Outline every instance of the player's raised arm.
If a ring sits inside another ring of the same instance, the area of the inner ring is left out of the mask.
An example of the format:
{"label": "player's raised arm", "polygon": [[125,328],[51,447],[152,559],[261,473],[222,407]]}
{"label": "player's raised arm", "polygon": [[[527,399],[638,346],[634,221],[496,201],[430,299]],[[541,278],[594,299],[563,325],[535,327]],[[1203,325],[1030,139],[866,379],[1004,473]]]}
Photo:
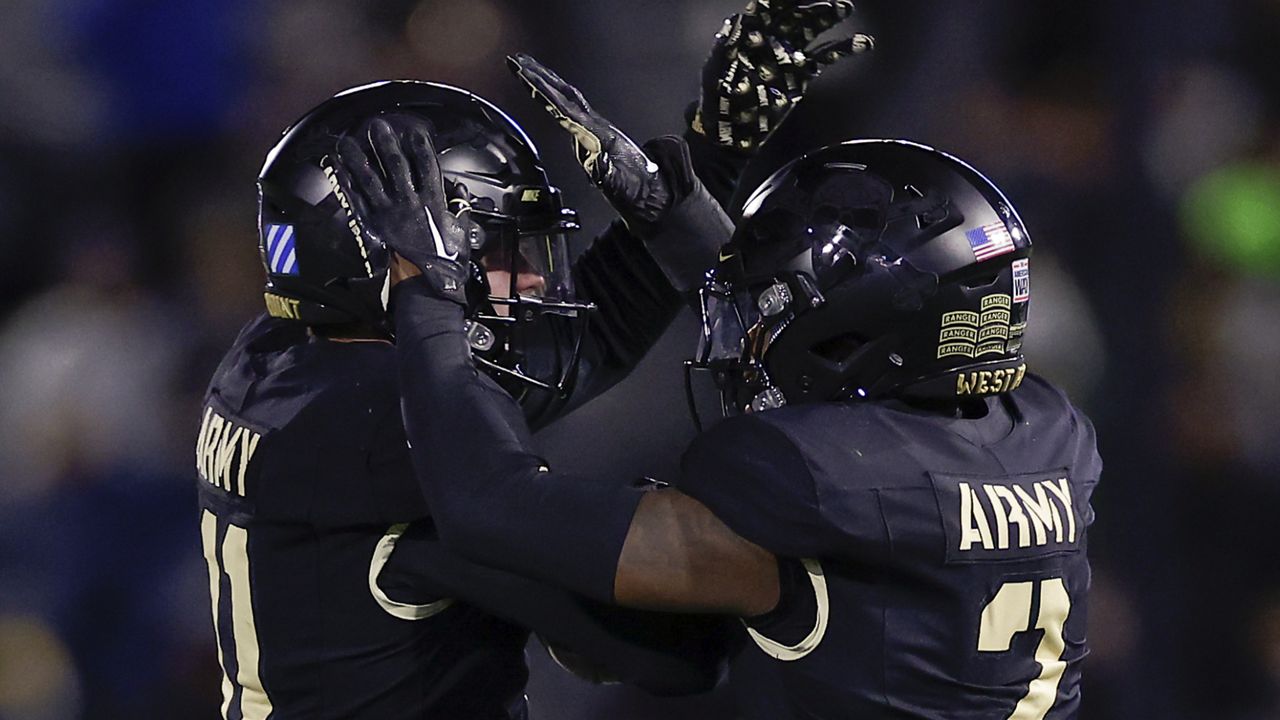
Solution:
{"label": "player's raised arm", "polygon": [[457,263],[466,251],[464,220],[450,214],[438,183],[439,173],[424,128],[407,119],[375,120],[362,153],[345,142],[341,154],[343,183],[369,182],[362,168],[383,167],[377,180],[398,198],[394,203],[370,202],[363,210],[366,229],[422,273],[399,282],[392,292],[405,420],[416,471],[444,540],[475,560],[561,584],[594,599],[643,607],[754,614],[769,610],[778,598],[776,562],[770,554],[736,536],[698,503],[672,490],[641,492],[621,482],[585,481],[560,474],[529,450],[527,426],[514,401],[493,382],[475,370],[464,331],[462,305],[452,292]]}
{"label": "player's raised arm", "polygon": [[[698,178],[686,143],[678,137],[659,137],[641,146],[592,108],[581,92],[530,56],[516,55],[509,59],[509,67],[542,106],[568,131],[578,158],[586,172],[620,215],[573,264],[573,281],[578,300],[596,306],[582,341],[576,381],[568,397],[526,396],[521,403],[532,426],[537,427],[608,389],[624,377],[659,339],[683,304],[690,290],[700,285],[706,270],[716,261],[718,248],[732,235],[732,223]],[[542,356],[543,348],[534,348],[527,363],[555,363]]]}
{"label": "player's raised arm", "polygon": [[576,155],[588,177],[601,191],[634,234],[639,237],[677,291],[683,292],[700,286],[706,270],[716,263],[718,249],[732,236],[733,226],[724,211],[716,204],[693,172],[687,147],[682,139],[670,135],[648,141],[643,148],[591,107],[581,92],[531,56],[518,54],[507,59],[512,72],[527,85],[536,100],[570,133]]}

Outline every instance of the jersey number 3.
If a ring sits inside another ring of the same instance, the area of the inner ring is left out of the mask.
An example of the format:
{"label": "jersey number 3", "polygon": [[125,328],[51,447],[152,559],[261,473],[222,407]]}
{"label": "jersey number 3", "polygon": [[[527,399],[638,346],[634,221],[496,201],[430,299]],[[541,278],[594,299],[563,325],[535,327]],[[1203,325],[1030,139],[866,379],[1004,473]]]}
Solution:
{"label": "jersey number 3", "polygon": [[[1040,674],[1030,682],[1028,689],[1007,720],[1043,720],[1053,705],[1066,664],[1061,658],[1065,648],[1063,629],[1070,612],[1070,598],[1061,577],[1041,581],[1013,582],[1003,584],[993,598],[982,610],[978,640],[978,652],[1009,652],[1014,634],[1043,629],[1043,636],[1035,652],[1035,660],[1041,667]],[[1033,596],[1038,584],[1040,592],[1039,613],[1032,618]]]}

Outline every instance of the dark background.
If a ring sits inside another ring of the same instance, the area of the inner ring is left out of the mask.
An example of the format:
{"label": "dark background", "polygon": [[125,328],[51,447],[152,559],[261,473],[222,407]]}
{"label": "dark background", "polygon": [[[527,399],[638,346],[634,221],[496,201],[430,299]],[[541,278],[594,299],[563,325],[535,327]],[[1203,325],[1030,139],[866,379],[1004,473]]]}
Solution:
{"label": "dark background", "polygon": [[[713,34],[739,0],[409,1],[358,3],[318,0],[6,0],[0,10],[0,720],[75,718],[214,718],[219,704],[204,564],[200,558],[190,457],[199,392],[239,325],[261,308],[254,179],[263,157],[287,123],[341,88],[391,76],[462,84],[510,110],[539,143],[553,178],[594,229],[609,217],[572,158],[567,139],[504,71],[504,52],[527,50],[557,69],[636,138],[677,131]],[[1035,237],[1035,295],[1027,351],[1034,368],[1063,385],[1097,422],[1106,470],[1097,496],[1085,718],[1280,719],[1280,555],[1274,535],[1280,504],[1280,5],[1276,0],[1037,0],[865,0],[851,26],[878,36],[876,56],[850,60],[827,73],[748,173],[757,179],[798,152],[847,137],[903,136],[953,151],[989,174],[1012,197]],[[679,363],[693,348],[693,318],[684,316],[627,384],[541,436],[549,455],[582,471],[664,476],[692,432],[680,392]],[[725,699],[715,695],[682,704],[645,700],[622,688],[594,688],[557,672],[536,653],[531,705],[540,717],[725,717]]]}

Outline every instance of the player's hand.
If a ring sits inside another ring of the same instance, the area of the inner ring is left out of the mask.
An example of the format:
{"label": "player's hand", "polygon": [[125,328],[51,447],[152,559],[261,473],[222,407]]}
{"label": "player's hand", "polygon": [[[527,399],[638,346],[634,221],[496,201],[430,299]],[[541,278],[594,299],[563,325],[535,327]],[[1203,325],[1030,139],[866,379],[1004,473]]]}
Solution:
{"label": "player's hand", "polygon": [[338,142],[338,176],[365,233],[375,242],[381,243],[421,270],[433,291],[440,297],[464,305],[470,248],[468,233],[471,223],[466,202],[456,201],[457,215],[450,210],[437,157],[430,138],[431,128],[425,121],[407,116],[395,116],[371,120],[359,139],[344,135]]}
{"label": "player's hand", "polygon": [[874,48],[874,38],[861,34],[813,45],[814,38],[843,21],[854,9],[849,0],[751,0],[743,13],[728,17],[703,68],[702,93],[691,127],[718,144],[744,152],[754,152],[786,118],[804,95],[810,83],[828,66],[844,58]]}
{"label": "player's hand", "polygon": [[530,56],[523,54],[508,56],[508,64],[513,73],[528,85],[534,97],[572,136],[576,153],[587,174],[624,218],[634,218],[649,222],[655,222],[673,202],[672,192],[661,175],[658,167],[635,142],[609,121],[592,109],[580,91]]}

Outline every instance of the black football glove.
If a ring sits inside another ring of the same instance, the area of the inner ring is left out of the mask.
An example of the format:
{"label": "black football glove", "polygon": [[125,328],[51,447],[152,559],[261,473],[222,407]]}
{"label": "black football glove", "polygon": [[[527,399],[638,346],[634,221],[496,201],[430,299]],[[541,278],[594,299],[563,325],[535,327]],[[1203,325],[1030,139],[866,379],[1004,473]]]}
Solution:
{"label": "black football glove", "polygon": [[635,142],[610,122],[593,110],[579,91],[532,57],[524,54],[508,56],[508,64],[513,73],[530,87],[533,97],[572,135],[577,156],[588,176],[602,191],[614,208],[627,220],[655,221],[673,204],[673,194],[656,165]]}
{"label": "black football glove", "polygon": [[655,138],[641,147],[591,108],[580,92],[530,56],[518,55],[508,58],[510,69],[531,88],[533,95],[572,136],[578,157],[591,180],[596,183],[635,236],[642,240],[649,253],[677,291],[683,292],[700,286],[706,270],[714,264],[718,248],[732,236],[733,224],[694,174],[690,153],[683,139],[673,137]]}
{"label": "black football glove", "polygon": [[465,306],[470,251],[469,232],[472,225],[464,202],[454,201],[458,214],[451,212],[437,158],[430,137],[431,127],[423,120],[406,115],[370,120],[360,140],[345,135],[338,142],[338,175],[365,233],[375,241],[383,244],[420,269],[432,290],[437,296]]}
{"label": "black football glove", "polygon": [[824,68],[845,57],[873,49],[874,38],[862,34],[809,46],[818,35],[840,23],[853,12],[853,4],[847,0],[751,0],[743,13],[728,17],[703,68],[702,94],[690,127],[722,146],[753,153],[786,118]]}

